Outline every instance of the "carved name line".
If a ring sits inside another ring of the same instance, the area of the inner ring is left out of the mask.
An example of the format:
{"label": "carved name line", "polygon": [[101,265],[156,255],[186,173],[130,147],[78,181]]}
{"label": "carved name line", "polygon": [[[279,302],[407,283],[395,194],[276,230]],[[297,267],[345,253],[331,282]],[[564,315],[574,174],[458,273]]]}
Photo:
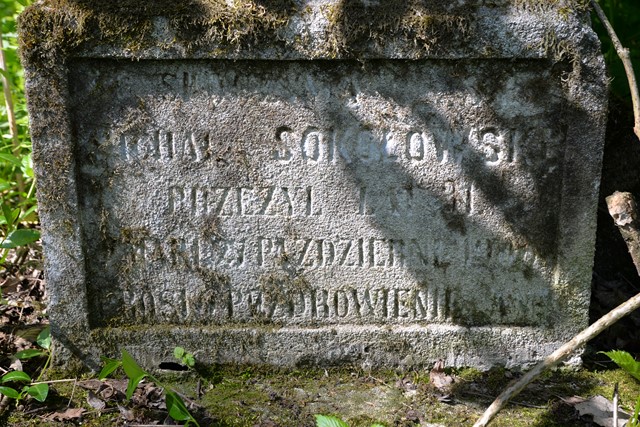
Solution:
{"label": "carved name line", "polygon": [[228,240],[211,237],[172,239],[168,242],[154,238],[140,239],[131,245],[133,260],[155,269],[157,262],[183,267],[192,271],[213,271],[252,267],[270,270],[293,267],[313,270],[319,268],[400,269],[414,269],[421,270],[446,269],[453,264],[472,265],[478,262],[485,263],[489,260],[498,265],[508,268],[517,265],[536,266],[543,261],[530,251],[515,248],[508,243],[497,239],[466,239],[448,243],[438,238],[426,239],[343,238],[307,238],[291,239],[280,237],[257,237]]}
{"label": "carved name line", "polygon": [[467,158],[473,157],[480,158],[489,166],[517,162],[520,156],[519,143],[524,136],[523,132],[516,130],[499,128],[495,126],[472,127],[461,130],[435,128],[426,130],[413,130],[405,132],[385,129],[373,130],[355,126],[340,130],[309,127],[298,133],[286,125],[276,129],[276,138],[283,146],[273,151],[272,158],[286,164],[296,159],[300,159],[308,164],[319,164],[324,165],[360,162],[365,164],[407,162],[418,164],[444,164],[449,163],[460,164]]}
{"label": "carved name line", "polygon": [[209,131],[170,131],[154,129],[142,135],[125,133],[120,134],[114,137],[119,141],[119,153],[122,159],[128,162],[138,162],[144,160],[152,160],[164,162],[179,161],[200,162],[209,158],[211,154],[211,140]]}
{"label": "carved name line", "polygon": [[[557,162],[555,150],[560,136],[548,129],[506,129],[495,126],[470,127],[462,130],[444,129],[414,130],[406,132],[382,129],[372,130],[354,126],[340,130],[309,127],[301,131],[296,131],[286,125],[274,130],[274,141],[267,142],[277,147],[265,161],[271,160],[281,164],[299,161],[309,165],[330,166],[359,162],[365,164],[389,164],[401,162],[419,165],[460,164],[467,159],[476,159],[482,161],[489,167],[505,164],[524,162],[530,164],[541,162],[549,163],[549,168],[553,168]],[[151,129],[143,133],[124,133],[111,136],[118,141],[120,157],[127,162],[156,161],[165,163],[177,161],[201,162],[211,158],[213,142],[209,130],[181,131],[162,129]],[[535,144],[527,144],[527,140],[535,140]]]}

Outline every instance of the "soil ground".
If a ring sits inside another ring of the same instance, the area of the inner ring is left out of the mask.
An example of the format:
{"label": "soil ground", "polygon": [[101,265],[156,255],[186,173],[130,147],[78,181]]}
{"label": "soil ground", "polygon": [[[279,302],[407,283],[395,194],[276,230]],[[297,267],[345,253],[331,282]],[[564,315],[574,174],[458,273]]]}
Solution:
{"label": "soil ground", "polygon": [[[505,385],[520,374],[498,369],[482,373],[468,368],[442,374],[454,380],[451,385],[438,389],[427,371],[365,371],[346,367],[329,369],[289,370],[236,366],[213,368],[203,378],[193,371],[182,374],[167,372],[162,379],[191,402],[191,411],[202,426],[241,427],[310,427],[315,425],[314,414],[336,415],[354,427],[367,427],[377,422],[387,426],[471,426]],[[77,382],[52,383],[52,395],[43,404],[33,400],[23,402],[17,407],[11,406],[2,419],[7,426],[83,425],[87,426],[168,425],[174,424],[167,416],[160,390],[154,384],[143,383],[129,403],[124,400],[125,380],[108,380],[104,382],[89,378],[79,378]],[[530,386],[498,415],[492,425],[505,427],[530,426],[596,426],[588,415],[582,416],[572,404],[578,396],[586,398],[598,395],[611,396],[615,383],[619,383],[621,405],[629,410],[640,393],[640,385],[623,371],[592,367],[579,370],[559,370],[547,374]],[[61,380],[65,373],[52,371],[47,376]]]}

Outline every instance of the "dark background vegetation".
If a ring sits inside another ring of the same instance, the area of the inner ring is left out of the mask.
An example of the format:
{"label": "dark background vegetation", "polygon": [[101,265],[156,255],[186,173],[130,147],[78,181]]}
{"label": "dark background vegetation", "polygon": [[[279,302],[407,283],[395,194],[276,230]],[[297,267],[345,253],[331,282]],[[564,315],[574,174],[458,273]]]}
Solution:
{"label": "dark background vegetation", "polygon": [[[600,38],[611,81],[609,104],[609,117],[605,147],[598,213],[598,225],[590,317],[592,322],[630,297],[640,292],[640,279],[628,253],[626,246],[607,211],[605,197],[616,191],[628,191],[635,195],[636,199],[640,199],[640,143],[633,133],[633,119],[631,99],[628,83],[623,66],[603,26],[594,15],[594,27]],[[625,47],[629,48],[636,74],[640,71],[640,0],[607,0],[599,2],[609,19]],[[636,355],[640,354],[640,313],[637,312],[610,328],[593,341],[592,346],[594,350],[624,349]]]}

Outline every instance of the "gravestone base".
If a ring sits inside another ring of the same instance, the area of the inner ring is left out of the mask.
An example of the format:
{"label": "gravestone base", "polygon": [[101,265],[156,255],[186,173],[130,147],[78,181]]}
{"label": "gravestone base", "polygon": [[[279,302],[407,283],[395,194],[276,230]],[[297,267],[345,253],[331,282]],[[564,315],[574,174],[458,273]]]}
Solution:
{"label": "gravestone base", "polygon": [[[411,326],[405,327],[340,326],[333,328],[254,327],[250,328],[152,328],[141,330],[121,330],[97,329],[92,332],[92,340],[100,346],[96,354],[119,355],[112,343],[137,343],[124,346],[138,361],[151,368],[158,368],[160,363],[173,361],[173,349],[178,346],[193,350],[200,364],[271,365],[292,368],[345,365],[367,368],[399,367],[408,368],[430,367],[437,360],[442,359],[446,366],[472,366],[485,371],[494,366],[503,366],[508,369],[526,368],[565,343],[561,338],[555,341],[549,339],[548,333],[541,333],[531,328],[499,328],[491,327],[467,328],[454,326],[424,327]],[[574,358],[567,363],[577,364],[580,359]],[[99,366],[99,360],[92,360],[91,365]]]}

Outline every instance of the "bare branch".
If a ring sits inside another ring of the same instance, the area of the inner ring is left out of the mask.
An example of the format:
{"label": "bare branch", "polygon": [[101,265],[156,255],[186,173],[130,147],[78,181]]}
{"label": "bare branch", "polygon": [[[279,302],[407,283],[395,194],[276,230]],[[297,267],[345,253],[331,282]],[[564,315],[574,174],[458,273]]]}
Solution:
{"label": "bare branch", "polygon": [[[604,330],[640,307],[640,293],[603,316],[553,353],[518,380],[513,383],[502,392],[474,425],[474,427],[485,427],[508,401],[519,393],[531,382],[547,369],[555,366],[576,350],[594,338]],[[631,193],[616,193],[606,198],[610,213],[623,236],[640,274],[640,240],[638,230],[638,220],[635,201]]]}
{"label": "bare branch", "polygon": [[640,307],[640,293],[633,297],[609,312],[593,324],[581,332],[541,362],[519,379],[506,388],[495,400],[478,421],[474,425],[474,427],[485,427],[491,420],[509,400],[521,392],[529,383],[533,381],[546,370],[558,364],[577,349],[582,346],[622,318],[628,315]]}
{"label": "bare branch", "polygon": [[640,276],[640,224],[638,220],[637,213],[636,203],[632,194],[627,192],[616,192],[606,198],[606,200],[609,212],[613,219],[627,245],[628,249],[638,273]]}

